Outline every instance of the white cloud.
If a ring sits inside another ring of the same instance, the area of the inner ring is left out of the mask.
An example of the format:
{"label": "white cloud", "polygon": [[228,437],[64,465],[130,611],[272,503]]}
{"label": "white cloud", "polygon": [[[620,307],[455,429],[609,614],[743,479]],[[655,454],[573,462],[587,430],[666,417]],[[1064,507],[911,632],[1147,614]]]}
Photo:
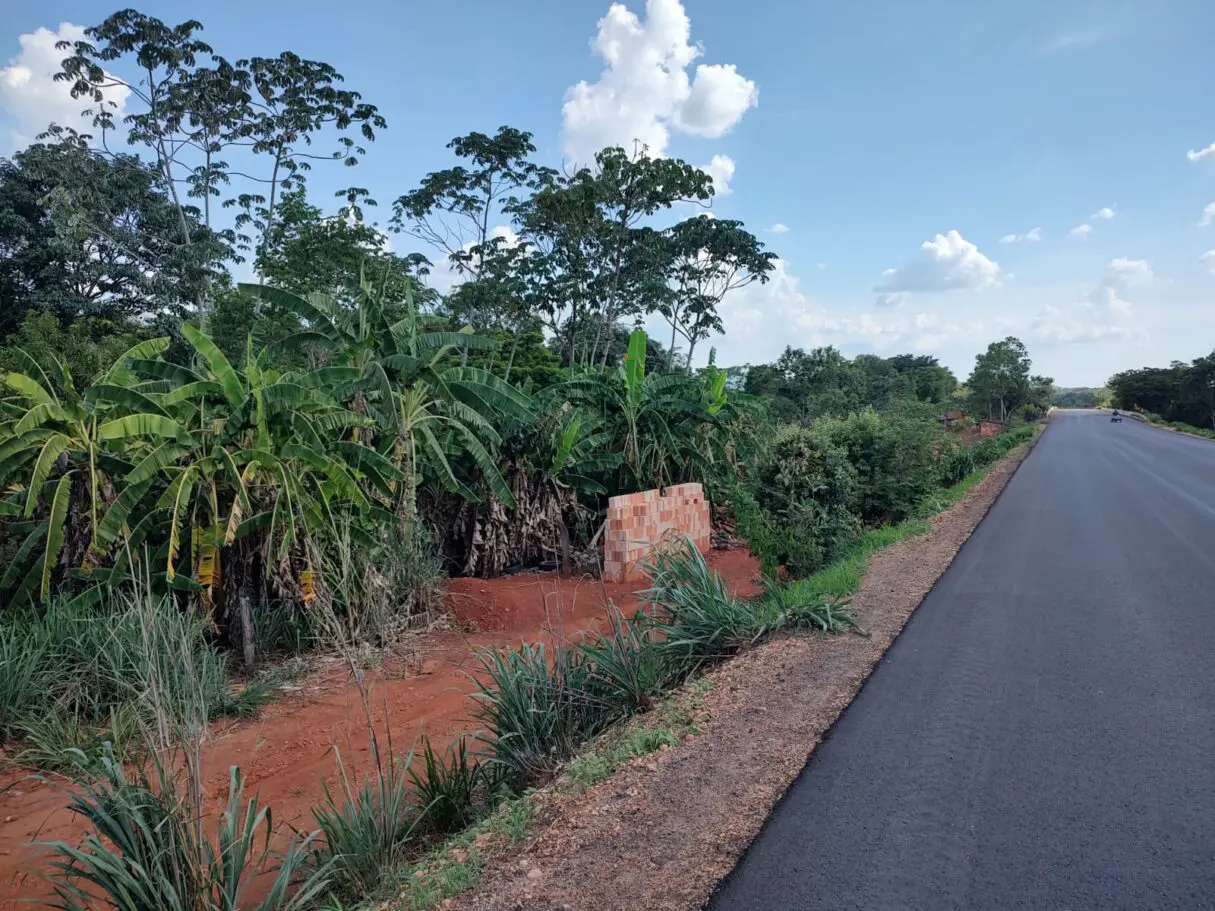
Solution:
{"label": "white cloud", "polygon": [[[678,129],[689,134],[707,138],[720,138],[736,125],[747,110],[758,104],[758,90],[755,83],[738,74],[735,64],[723,65],[699,65],[686,100],[675,110],[674,121]],[[650,0],[648,6],[656,2],[671,2],[671,0]]]}
{"label": "white cloud", "polygon": [[732,191],[730,184],[736,169],[734,161],[728,156],[718,154],[713,156],[709,164],[698,166],[700,170],[708,174],[713,180],[714,191],[717,196],[728,196]]}
{"label": "white cloud", "polygon": [[1200,220],[1197,224],[1198,227],[1209,227],[1215,219],[1215,202],[1208,204],[1204,207],[1202,216]]}
{"label": "white cloud", "polygon": [[1198,261],[1209,269],[1214,276],[1215,274],[1215,249],[1213,249],[1201,254]]}
{"label": "white cloud", "polygon": [[756,84],[739,74],[733,65],[698,65],[691,79],[686,69],[704,52],[698,44],[691,44],[691,23],[680,0],[647,0],[644,22],[621,3],[614,3],[598,24],[598,31],[590,46],[607,64],[595,83],[582,81],[567,90],[563,107],[563,143],[566,154],[579,163],[589,162],[602,147],[613,145],[629,148],[635,140],[645,143],[652,155],[664,155],[673,130],[698,137],[715,138],[725,135],[759,99]]}
{"label": "white cloud", "polygon": [[768,231],[775,234],[785,234],[790,232],[790,228],[786,225],[778,222],[770,227]]}
{"label": "white cloud", "polygon": [[1000,243],[1005,244],[1010,244],[1022,242],[1036,243],[1041,240],[1041,227],[1035,227],[1022,236],[1014,233],[1007,234],[1000,239]]}
{"label": "white cloud", "polygon": [[1215,141],[1207,147],[1200,150],[1190,150],[1187,154],[1188,161],[1197,162],[1209,158],[1215,157]]}
{"label": "white cloud", "polygon": [[[0,73],[0,108],[13,122],[7,136],[0,140],[0,153],[18,151],[30,145],[52,122],[88,133],[95,133],[90,117],[82,117],[81,110],[92,105],[87,99],[72,99],[68,83],[55,82],[53,78],[66,54],[54,47],[59,40],[76,41],[85,40],[83,27],[64,22],[56,32],[43,27],[19,37],[20,51]],[[118,87],[107,91],[107,99],[117,103],[116,118],[120,120],[129,89]]]}
{"label": "white cloud", "polygon": [[1155,275],[1148,261],[1120,257],[1111,260],[1107,267],[1106,274],[1096,288],[1086,296],[1082,304],[1087,312],[1094,313],[1104,310],[1119,316],[1130,316],[1133,307],[1123,296],[1128,289],[1149,284],[1154,280]]}
{"label": "white cloud", "polygon": [[[878,306],[894,308],[902,306],[910,297],[910,292],[902,291],[886,292],[880,294],[876,302]],[[887,272],[892,272],[897,270],[887,270]]]}
{"label": "white cloud", "polygon": [[1069,236],[1082,239],[1088,238],[1091,234],[1093,230],[1091,224],[1084,223],[1074,228],[1069,232]]}
{"label": "white cloud", "polygon": [[1112,259],[1108,267],[1112,276],[1124,283],[1134,285],[1148,283],[1154,279],[1154,273],[1147,260],[1134,260],[1123,257]]}
{"label": "white cloud", "polygon": [[505,246],[512,248],[519,245],[520,239],[516,232],[510,227],[506,225],[498,225],[490,230],[489,235],[490,240],[501,238],[505,240]]}
{"label": "white cloud", "polygon": [[929,293],[956,290],[980,290],[996,286],[999,282],[1000,272],[998,263],[988,258],[956,230],[950,230],[946,235],[938,234],[931,240],[921,244],[922,257],[899,269],[887,269],[883,274],[883,280],[874,289],[879,295],[878,306],[899,306],[913,293]]}
{"label": "white cloud", "polygon": [[1137,333],[1129,327],[1115,323],[1103,323],[1090,320],[1074,311],[1065,311],[1050,305],[1044,305],[1033,321],[1031,328],[1033,334],[1040,338],[1065,343],[1088,342],[1129,338]]}
{"label": "white cloud", "polygon": [[1116,215],[1114,207],[1110,207],[1106,206],[1098,210],[1089,217],[1093,220],[1112,220]]}

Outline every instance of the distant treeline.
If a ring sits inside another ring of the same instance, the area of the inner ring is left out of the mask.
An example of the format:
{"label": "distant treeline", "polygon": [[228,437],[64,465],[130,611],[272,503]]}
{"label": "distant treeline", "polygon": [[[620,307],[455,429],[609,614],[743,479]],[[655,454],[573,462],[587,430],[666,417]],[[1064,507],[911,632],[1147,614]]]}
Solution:
{"label": "distant treeline", "polygon": [[1154,368],[1150,367],[1118,373],[1108,381],[1115,407],[1136,409],[1158,415],[1167,421],[1188,424],[1199,427],[1215,427],[1215,352],[1190,362],[1174,361],[1168,367]]}

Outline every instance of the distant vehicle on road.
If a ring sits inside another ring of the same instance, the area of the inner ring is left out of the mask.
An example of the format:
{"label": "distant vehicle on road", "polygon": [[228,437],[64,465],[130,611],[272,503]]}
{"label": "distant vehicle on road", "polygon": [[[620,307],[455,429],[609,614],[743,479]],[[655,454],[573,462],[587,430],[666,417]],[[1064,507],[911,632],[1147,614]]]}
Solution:
{"label": "distant vehicle on road", "polygon": [[1112,413],[1110,418],[1111,422],[1122,422],[1123,417],[1119,411],[1116,408]]}

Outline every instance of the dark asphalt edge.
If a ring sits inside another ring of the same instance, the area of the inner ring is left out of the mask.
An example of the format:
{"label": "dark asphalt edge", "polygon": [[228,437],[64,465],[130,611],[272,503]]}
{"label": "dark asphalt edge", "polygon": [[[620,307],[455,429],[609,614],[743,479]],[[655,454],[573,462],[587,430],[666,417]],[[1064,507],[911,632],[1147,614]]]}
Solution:
{"label": "dark asphalt edge", "polygon": [[806,774],[817,753],[834,735],[837,727],[853,706],[891,650],[915,620],[923,604],[932,594],[948,572],[954,562],[970,542],[972,536],[1003,496],[1008,487],[1045,435],[1053,421],[1053,416],[1043,423],[1042,428],[1029,442],[1029,447],[979,520],[974,526],[950,561],[908,617],[902,627],[872,667],[848,702],[820,737],[819,742],[807,757],[804,765],[773,806],[759,831],[739,857],[730,871],[715,884],[709,896],[699,907],[701,911],[709,908],[715,898],[732,880],[749,853],[768,828],[772,820],[788,799],[790,794]]}

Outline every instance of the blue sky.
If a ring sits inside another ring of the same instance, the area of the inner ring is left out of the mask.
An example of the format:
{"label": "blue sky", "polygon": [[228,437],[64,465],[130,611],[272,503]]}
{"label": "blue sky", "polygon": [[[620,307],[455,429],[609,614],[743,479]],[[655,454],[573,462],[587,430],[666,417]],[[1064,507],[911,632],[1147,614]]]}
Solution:
{"label": "blue sky", "polygon": [[[356,173],[386,207],[427,171],[449,164],[444,146],[452,136],[507,124],[534,131],[541,158],[553,165],[606,141],[625,144],[642,135],[660,152],[733,172],[713,211],[746,222],[782,259],[774,281],[739,292],[723,306],[728,334],[715,341],[720,363],[769,361],[786,345],[834,344],[849,352],[929,351],[964,376],[987,342],[1014,333],[1026,341],[1038,369],[1067,385],[1101,383],[1115,370],[1196,357],[1215,348],[1215,251],[1215,223],[1199,228],[1215,187],[1215,118],[1209,99],[1215,70],[1208,42],[1215,29],[1215,4],[1201,0],[958,0],[822,2],[707,0],[538,0],[445,2],[219,2],[205,4],[147,3],[140,10],[170,21],[199,17],[215,50],[231,58],[289,49],[334,64],[390,121]],[[47,37],[36,30],[95,24],[115,8],[92,0],[46,0],[0,13],[0,132],[0,152],[11,152],[65,104],[45,77]],[[350,172],[316,171],[314,199],[352,179]]]}

